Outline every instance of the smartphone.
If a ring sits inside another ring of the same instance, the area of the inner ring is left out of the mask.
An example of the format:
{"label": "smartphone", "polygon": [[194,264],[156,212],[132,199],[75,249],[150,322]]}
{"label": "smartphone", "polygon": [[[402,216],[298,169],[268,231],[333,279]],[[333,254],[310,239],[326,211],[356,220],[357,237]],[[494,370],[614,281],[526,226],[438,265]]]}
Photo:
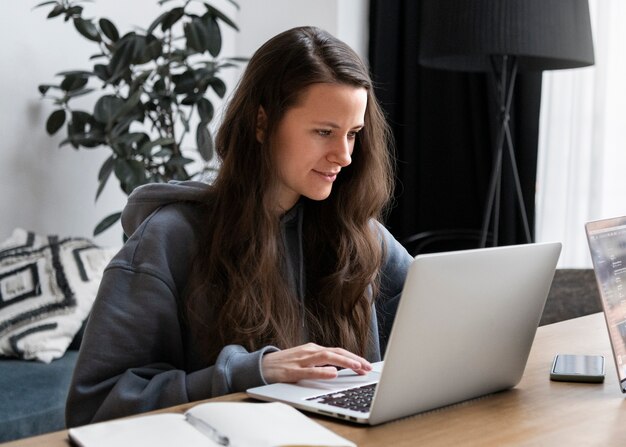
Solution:
{"label": "smartphone", "polygon": [[556,381],[586,382],[591,383],[600,383],[604,381],[605,373],[605,366],[604,357],[599,355],[579,355],[557,354],[554,358],[550,374],[550,379]]}

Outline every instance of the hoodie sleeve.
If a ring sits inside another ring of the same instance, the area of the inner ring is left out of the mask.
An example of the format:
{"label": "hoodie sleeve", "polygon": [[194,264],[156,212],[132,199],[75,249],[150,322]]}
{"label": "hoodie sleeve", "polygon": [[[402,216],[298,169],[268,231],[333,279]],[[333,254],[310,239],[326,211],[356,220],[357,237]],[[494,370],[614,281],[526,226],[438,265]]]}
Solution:
{"label": "hoodie sleeve", "polygon": [[169,205],[155,211],[139,228],[127,242],[105,271],[87,326],[72,380],[66,407],[66,423],[70,427],[115,418],[208,398],[265,384],[261,371],[261,360],[264,352],[278,350],[270,346],[250,354],[242,346],[232,345],[224,347],[214,365],[191,370],[188,366],[195,361],[186,357],[192,350],[186,344],[186,333],[178,311],[181,286],[185,282],[196,239],[188,215],[193,214],[189,205]]}
{"label": "hoodie sleeve", "polygon": [[380,347],[381,353],[385,352],[387,342],[393,323],[403,287],[409,267],[413,259],[407,251],[391,234],[383,225],[377,222],[378,227],[383,241],[385,256],[381,272],[381,280],[379,294],[376,300],[376,304]]}

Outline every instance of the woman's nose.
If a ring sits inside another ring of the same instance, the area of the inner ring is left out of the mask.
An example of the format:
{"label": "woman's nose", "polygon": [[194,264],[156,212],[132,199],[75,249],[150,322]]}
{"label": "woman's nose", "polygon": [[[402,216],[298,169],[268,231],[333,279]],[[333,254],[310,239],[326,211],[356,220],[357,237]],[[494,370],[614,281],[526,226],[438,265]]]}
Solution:
{"label": "woman's nose", "polygon": [[353,148],[353,142],[345,138],[341,138],[334,146],[328,158],[332,162],[337,164],[342,167],[348,166],[351,162],[351,155]]}

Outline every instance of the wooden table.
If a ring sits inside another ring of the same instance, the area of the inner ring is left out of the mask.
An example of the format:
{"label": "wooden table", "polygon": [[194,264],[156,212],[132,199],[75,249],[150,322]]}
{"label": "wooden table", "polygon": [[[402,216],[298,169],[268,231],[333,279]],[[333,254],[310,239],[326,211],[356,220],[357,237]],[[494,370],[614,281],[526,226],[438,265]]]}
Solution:
{"label": "wooden table", "polygon": [[[313,416],[317,421],[361,446],[470,445],[552,445],[626,445],[626,401],[619,388],[603,315],[599,313],[575,319],[540,327],[537,333],[523,379],[518,386],[511,390],[391,422],[375,427],[364,427]],[[549,380],[549,370],[555,353],[574,354],[600,354],[606,357],[606,378],[604,384],[588,384],[553,382]],[[2,446],[34,446],[67,447],[69,443],[66,430],[12,442]],[[233,401],[247,399],[242,392],[216,399]],[[187,404],[164,410],[182,412],[194,404]]]}

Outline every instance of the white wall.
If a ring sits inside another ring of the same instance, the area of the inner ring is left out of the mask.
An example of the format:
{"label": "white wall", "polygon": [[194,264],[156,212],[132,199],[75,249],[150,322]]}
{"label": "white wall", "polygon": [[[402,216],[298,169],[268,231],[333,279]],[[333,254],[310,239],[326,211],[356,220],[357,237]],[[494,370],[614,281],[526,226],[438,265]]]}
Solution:
{"label": "white wall", "polygon": [[366,58],[368,45],[367,39],[368,31],[368,22],[369,0],[238,0],[241,7],[238,22],[242,30],[237,42],[237,50],[243,54],[249,56],[266,40],[282,31],[298,26],[311,25],[321,27],[350,45],[361,57]]}
{"label": "white wall", "polygon": [[[107,148],[77,151],[70,147],[57,148],[63,137],[62,131],[50,138],[45,131],[45,121],[54,107],[51,102],[41,100],[37,88],[38,84],[56,82],[54,75],[62,70],[91,68],[87,57],[96,52],[96,46],[79,37],[71,24],[64,23],[62,18],[46,20],[49,7],[31,9],[43,0],[22,1],[4,3],[0,19],[0,61],[0,89],[2,96],[0,103],[0,211],[0,242],[8,237],[14,228],[20,227],[46,234],[91,237],[93,228],[104,217],[122,208],[127,200],[113,177],[98,201],[94,203],[99,168],[111,151]],[[299,25],[315,25],[326,29],[348,43],[365,58],[367,51],[367,26],[368,0],[238,0],[241,8],[238,12],[227,0],[215,0],[214,4],[232,16],[241,29],[240,33],[226,32],[224,55],[250,56],[261,43],[281,31]],[[122,33],[131,30],[133,25],[146,27],[162,10],[156,0],[101,0],[83,4],[90,17],[110,17]],[[103,245],[120,245],[122,233],[120,227],[114,227],[94,239]],[[226,77],[227,84],[232,90],[241,70],[233,70]],[[83,101],[85,109],[90,110],[96,97],[87,96]],[[170,8],[174,2],[164,4]]]}

